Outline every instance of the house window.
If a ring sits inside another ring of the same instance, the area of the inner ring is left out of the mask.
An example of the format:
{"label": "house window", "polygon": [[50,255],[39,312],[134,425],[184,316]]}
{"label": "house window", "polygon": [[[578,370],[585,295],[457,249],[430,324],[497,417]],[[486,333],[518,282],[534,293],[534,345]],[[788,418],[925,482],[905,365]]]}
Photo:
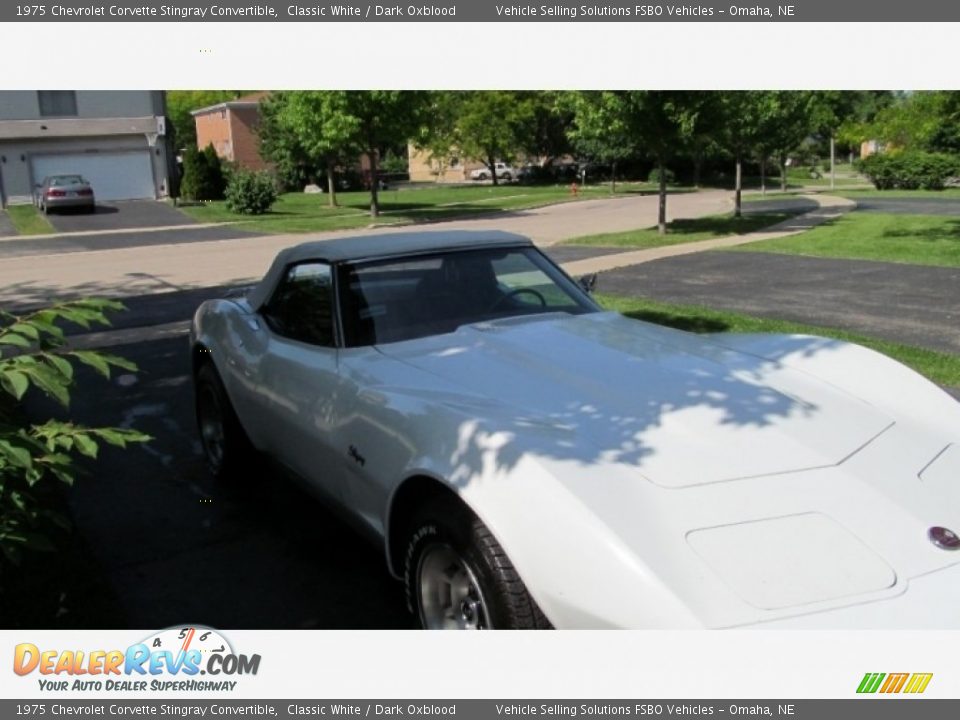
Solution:
{"label": "house window", "polygon": [[43,117],[77,116],[76,91],[37,91],[40,114]]}

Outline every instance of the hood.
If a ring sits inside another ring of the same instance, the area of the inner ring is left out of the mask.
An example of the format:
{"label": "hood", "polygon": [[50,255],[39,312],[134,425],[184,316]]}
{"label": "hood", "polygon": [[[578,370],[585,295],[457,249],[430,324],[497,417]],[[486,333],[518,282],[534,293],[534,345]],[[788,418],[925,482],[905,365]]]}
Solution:
{"label": "hood", "polygon": [[483,395],[507,404],[518,427],[535,423],[566,431],[547,448],[538,448],[552,456],[586,462],[601,461],[629,464],[651,482],[669,489],[832,466],[851,456],[894,423],[891,416],[841,390],[796,369],[720,346],[707,338],[631,320],[614,313],[530,316],[462,327],[452,334],[380,346],[379,352],[441,378],[467,393]]}

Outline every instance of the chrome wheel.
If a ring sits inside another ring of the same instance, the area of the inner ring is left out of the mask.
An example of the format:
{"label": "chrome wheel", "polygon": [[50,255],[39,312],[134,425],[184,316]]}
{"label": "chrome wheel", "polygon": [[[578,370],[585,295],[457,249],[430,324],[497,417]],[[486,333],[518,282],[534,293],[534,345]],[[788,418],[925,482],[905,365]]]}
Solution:
{"label": "chrome wheel", "polygon": [[425,629],[492,629],[486,604],[476,574],[466,561],[451,546],[444,544],[434,544],[425,549],[420,559],[417,572],[417,582],[421,622]]}
{"label": "chrome wheel", "polygon": [[202,445],[209,465],[213,472],[218,473],[223,464],[225,452],[226,436],[222,409],[215,388],[206,382],[200,389],[198,401],[198,415]]}

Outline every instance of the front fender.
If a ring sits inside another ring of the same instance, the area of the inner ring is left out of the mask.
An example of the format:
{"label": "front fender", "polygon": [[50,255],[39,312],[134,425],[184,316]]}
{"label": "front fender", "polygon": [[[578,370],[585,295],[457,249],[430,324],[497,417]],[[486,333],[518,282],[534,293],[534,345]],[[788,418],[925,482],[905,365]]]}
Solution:
{"label": "front fender", "polygon": [[940,387],[909,367],[879,352],[857,344],[817,336],[760,334],[719,334],[714,337],[716,343],[725,347],[772,361],[813,376],[900,419],[908,419],[938,433],[948,432],[960,440],[960,403]]}

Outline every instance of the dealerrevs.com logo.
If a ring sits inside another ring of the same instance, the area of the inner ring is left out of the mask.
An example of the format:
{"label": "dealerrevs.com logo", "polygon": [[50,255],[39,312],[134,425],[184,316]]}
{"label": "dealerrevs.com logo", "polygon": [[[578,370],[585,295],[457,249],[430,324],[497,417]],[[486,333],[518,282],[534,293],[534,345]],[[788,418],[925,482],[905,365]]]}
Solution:
{"label": "dealerrevs.com logo", "polygon": [[212,628],[195,626],[168,628],[124,649],[94,650],[41,648],[32,643],[19,643],[14,650],[14,672],[20,676],[38,675],[39,689],[46,691],[97,691],[142,692],[147,690],[162,691],[233,691],[238,683],[237,676],[257,675],[262,657],[258,654],[238,654],[225,637]]}
{"label": "dealerrevs.com logo", "polygon": [[932,673],[868,673],[864,675],[856,691],[859,694],[872,694],[876,693],[885,694],[920,694],[924,692],[933,677]]}

